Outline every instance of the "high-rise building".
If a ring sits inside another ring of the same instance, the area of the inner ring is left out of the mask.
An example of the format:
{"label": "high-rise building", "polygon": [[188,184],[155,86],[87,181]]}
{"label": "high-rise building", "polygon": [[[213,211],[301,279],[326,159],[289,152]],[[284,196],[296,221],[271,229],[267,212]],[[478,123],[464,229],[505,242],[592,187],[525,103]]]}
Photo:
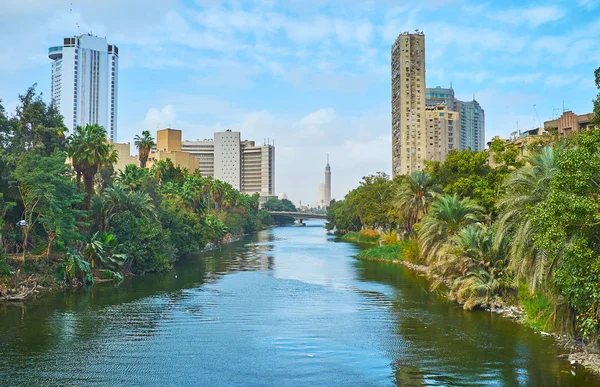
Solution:
{"label": "high-rise building", "polygon": [[49,48],[48,55],[52,61],[52,79],[51,88],[52,100],[64,118],[65,126],[72,132],[76,126],[83,126],[87,124],[98,124],[106,129],[109,139],[116,142],[117,124],[118,66],[119,51],[117,46],[107,44],[107,39],[89,35],[83,35],[74,37],[64,38],[63,45]]}
{"label": "high-rise building", "polygon": [[260,146],[253,141],[241,140],[241,132],[233,132],[229,130],[224,132],[218,132],[214,134],[214,140],[208,139],[201,141],[183,141],[182,150],[189,153],[199,159],[199,166],[202,176],[211,176],[219,180],[227,182],[240,191],[249,194],[259,193],[261,197],[273,196],[275,191],[275,150],[274,145],[267,144]]}
{"label": "high-rise building", "polygon": [[406,32],[400,34],[391,48],[392,114],[392,175],[407,174],[423,168],[427,153],[426,123],[424,118],[425,112],[425,37],[423,33],[418,31],[413,34]]}
{"label": "high-rise building", "polygon": [[459,113],[450,110],[443,102],[436,105],[426,105],[427,134],[428,141],[427,154],[427,160],[444,161],[448,153],[454,149],[458,149],[460,124]]}
{"label": "high-rise building", "polygon": [[476,100],[466,102],[455,99],[453,87],[447,88],[438,87],[426,89],[426,101],[427,105],[436,105],[443,104],[447,106],[449,110],[452,110],[460,114],[458,139],[455,139],[456,143],[455,149],[480,151],[484,149],[485,145],[485,118],[484,111]]}
{"label": "high-rise building", "polygon": [[329,163],[329,156],[327,156],[327,163],[325,169],[325,182],[318,185],[318,193],[317,206],[320,208],[328,208],[332,200],[331,195],[331,169]]}
{"label": "high-rise building", "polygon": [[448,88],[442,88],[438,86],[434,88],[426,88],[426,105],[436,105],[443,104],[447,106],[451,110],[455,110],[455,105],[456,101],[454,91],[452,87]]}
{"label": "high-rise building", "polygon": [[460,113],[460,149],[465,150],[469,149],[475,151],[480,151],[485,149],[485,118],[484,111],[478,102],[473,97],[474,100],[466,102],[458,100],[456,106],[461,108],[457,109]]}

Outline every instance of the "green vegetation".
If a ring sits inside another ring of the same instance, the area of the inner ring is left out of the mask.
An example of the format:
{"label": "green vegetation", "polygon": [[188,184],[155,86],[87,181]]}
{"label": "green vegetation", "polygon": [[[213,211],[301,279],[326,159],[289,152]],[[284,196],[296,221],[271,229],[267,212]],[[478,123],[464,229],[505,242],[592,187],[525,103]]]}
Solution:
{"label": "green vegetation", "polygon": [[400,260],[402,253],[403,249],[403,245],[399,244],[393,245],[387,245],[379,246],[364,250],[359,253],[356,258],[363,260],[380,261],[391,261]]}
{"label": "green vegetation", "polygon": [[341,240],[347,242],[351,242],[367,244],[374,244],[378,242],[379,238],[379,234],[377,233],[374,235],[362,232],[351,232],[345,234],[341,236]]}
{"label": "green vegetation", "polygon": [[295,206],[290,200],[287,199],[269,198],[263,206],[263,209],[270,211],[298,212]]}
{"label": "green vegetation", "polygon": [[[158,161],[148,169],[130,165],[114,174],[112,165],[118,157],[103,128],[97,125],[79,127],[68,137],[60,115],[52,105],[46,105],[32,87],[21,97],[14,116],[9,116],[0,104],[0,257],[0,298],[19,299],[29,295],[35,289],[35,275],[47,282],[49,272],[63,283],[76,286],[92,284],[95,278],[117,279],[128,273],[140,274],[168,269],[175,260],[189,253],[202,250],[207,243],[220,244],[230,236],[256,232],[272,222],[269,213],[259,209],[259,195],[243,195],[228,184],[176,166],[169,159]],[[140,154],[140,165],[146,165],[154,140],[147,130],[134,139]],[[12,289],[26,288],[31,282],[33,287],[15,295]]]}
{"label": "green vegetation", "polygon": [[[597,347],[600,330],[600,169],[600,93],[594,105],[596,128],[559,140],[554,136],[531,147],[529,157],[522,157],[520,150],[496,138],[490,145],[490,151],[455,151],[450,153],[444,162],[429,162],[424,170],[391,180],[383,174],[365,177],[359,187],[331,206],[327,215],[327,228],[341,234],[351,232],[344,240],[354,240],[359,230],[383,230],[381,240],[389,245],[360,252],[359,259],[390,259],[400,249],[402,259],[428,265],[434,288],[443,284],[449,297],[469,309],[519,301],[527,312],[526,322],[538,328],[583,337],[593,347]],[[395,242],[391,231],[401,235],[406,242]],[[600,90],[600,67],[595,73],[596,83]]]}

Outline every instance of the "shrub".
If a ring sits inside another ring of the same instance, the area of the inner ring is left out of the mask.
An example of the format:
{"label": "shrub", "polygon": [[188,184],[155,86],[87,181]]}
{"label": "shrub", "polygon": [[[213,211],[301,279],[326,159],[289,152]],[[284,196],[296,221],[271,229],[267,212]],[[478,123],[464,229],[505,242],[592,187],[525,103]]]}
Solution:
{"label": "shrub", "polygon": [[552,302],[544,295],[538,292],[532,295],[530,289],[524,284],[520,284],[518,290],[519,301],[525,312],[524,320],[527,325],[537,330],[550,331],[554,331],[554,326],[552,318],[551,319],[554,308]]}
{"label": "shrub", "polygon": [[421,256],[419,246],[417,240],[409,240],[402,243],[404,247],[402,253],[402,259],[407,262],[421,265],[425,265],[425,259]]}
{"label": "shrub", "polygon": [[384,232],[381,234],[380,241],[385,245],[391,245],[398,244],[399,240],[397,232],[395,230],[392,230]]}

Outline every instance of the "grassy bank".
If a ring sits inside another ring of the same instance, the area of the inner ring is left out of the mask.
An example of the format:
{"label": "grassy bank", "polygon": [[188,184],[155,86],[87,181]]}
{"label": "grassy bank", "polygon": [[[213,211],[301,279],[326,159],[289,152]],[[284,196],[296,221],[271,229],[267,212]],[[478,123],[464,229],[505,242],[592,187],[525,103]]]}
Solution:
{"label": "grassy bank", "polygon": [[388,245],[378,246],[361,251],[355,258],[362,260],[377,261],[397,261],[402,259],[402,254],[404,246],[403,244],[396,244],[394,245]]}
{"label": "grassy bank", "polygon": [[374,244],[378,243],[379,237],[379,233],[375,231],[371,230],[364,230],[360,232],[352,232],[344,234],[340,239],[343,241],[348,242],[360,243],[369,244]]}

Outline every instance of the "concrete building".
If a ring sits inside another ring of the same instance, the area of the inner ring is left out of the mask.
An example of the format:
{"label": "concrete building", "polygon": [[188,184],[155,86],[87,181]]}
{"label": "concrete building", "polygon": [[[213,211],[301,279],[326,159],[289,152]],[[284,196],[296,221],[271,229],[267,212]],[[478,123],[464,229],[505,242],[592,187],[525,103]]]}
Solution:
{"label": "concrete building", "polygon": [[127,165],[133,164],[134,165],[139,166],[139,161],[137,157],[131,155],[131,148],[130,143],[113,143],[114,149],[116,150],[118,158],[116,163],[112,165],[115,173],[119,171],[124,171]]}
{"label": "concrete building", "polygon": [[258,193],[262,196],[271,196],[275,195],[274,179],[275,173],[275,148],[271,145],[257,146],[254,141],[244,141],[242,144],[242,173],[241,178],[242,186],[241,191],[248,194]]}
{"label": "concrete building", "polygon": [[249,194],[259,193],[261,197],[275,197],[275,149],[273,145],[258,145],[253,141],[241,140],[241,132],[233,132],[229,130],[224,132],[218,132],[214,134],[214,140],[208,139],[201,141],[183,141],[182,150],[189,153],[199,159],[199,165],[202,176],[211,176],[219,180],[227,182],[240,191]]}
{"label": "concrete building", "polygon": [[242,159],[241,142],[240,132],[234,132],[228,130],[224,132],[218,132],[214,134],[214,178],[228,183],[241,192]]}
{"label": "concrete building", "polygon": [[444,88],[438,87],[426,89],[426,105],[434,105],[445,104],[449,109],[460,114],[460,121],[457,125],[458,127],[458,138],[454,139],[456,145],[453,149],[481,151],[485,148],[485,116],[484,111],[476,100],[466,102],[456,99],[453,88]]}
{"label": "concrete building", "polygon": [[398,36],[391,49],[391,79],[392,87],[391,91],[392,103],[392,175],[407,174],[417,170],[422,170],[424,166],[424,161],[427,157],[426,123],[424,118],[426,101],[425,96],[425,36],[421,31],[413,34],[405,32]]}
{"label": "concrete building", "polygon": [[147,166],[149,168],[153,166],[157,161],[170,159],[175,164],[173,165],[188,169],[190,173],[199,168],[199,159],[187,152],[182,151],[182,134],[181,130],[168,128],[157,131],[156,144],[156,150],[149,155]]}
{"label": "concrete building", "polygon": [[331,200],[331,169],[329,163],[329,156],[327,156],[327,163],[325,169],[325,182],[318,185],[318,191],[317,208],[326,208],[330,206]]}
{"label": "concrete building", "polygon": [[582,131],[589,130],[593,128],[591,121],[594,117],[594,113],[590,113],[579,115],[577,115],[571,111],[566,111],[557,119],[544,122],[544,129],[549,132],[554,132],[561,136],[567,137]]}
{"label": "concrete building", "polygon": [[448,153],[453,150],[458,148],[459,143],[460,117],[459,113],[449,110],[445,103],[441,103],[436,105],[426,105],[427,136],[427,160],[444,161]]}
{"label": "concrete building", "polygon": [[189,141],[182,141],[182,151],[189,153],[199,159],[199,166],[202,176],[209,177],[214,177],[214,139],[203,139],[205,140]]}
{"label": "concrete building", "polygon": [[72,134],[74,127],[90,124],[98,124],[106,129],[109,139],[115,142],[117,133],[118,70],[119,56],[119,50],[117,46],[107,44],[107,39],[89,35],[83,35],[74,37],[65,38],[62,45],[49,48],[48,55],[52,62],[52,72],[51,95],[53,101],[63,117],[65,125]]}

